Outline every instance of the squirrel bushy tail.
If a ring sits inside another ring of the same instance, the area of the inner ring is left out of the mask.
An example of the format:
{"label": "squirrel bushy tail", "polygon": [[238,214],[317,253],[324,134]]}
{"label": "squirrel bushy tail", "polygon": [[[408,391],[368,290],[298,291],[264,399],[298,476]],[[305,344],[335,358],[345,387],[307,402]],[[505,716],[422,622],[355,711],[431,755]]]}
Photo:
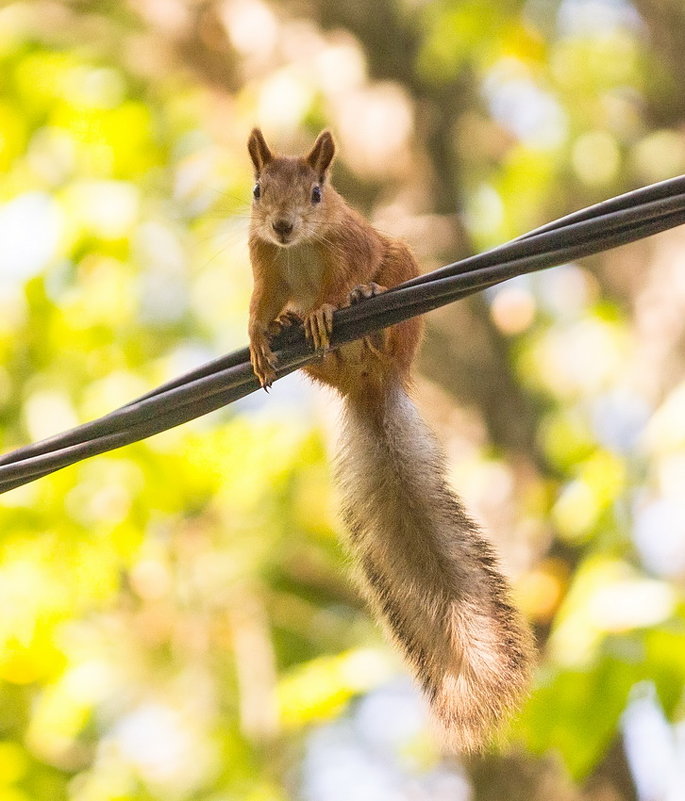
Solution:
{"label": "squirrel bushy tail", "polygon": [[446,483],[442,451],[399,380],[386,384],[379,401],[372,406],[351,395],[345,398],[345,419],[337,470],[344,517],[350,532],[352,550],[360,566],[362,589],[419,680],[449,747],[464,750],[482,748],[505,715],[516,708],[527,688],[531,670],[531,633],[509,600],[509,588],[500,571],[493,551]]}

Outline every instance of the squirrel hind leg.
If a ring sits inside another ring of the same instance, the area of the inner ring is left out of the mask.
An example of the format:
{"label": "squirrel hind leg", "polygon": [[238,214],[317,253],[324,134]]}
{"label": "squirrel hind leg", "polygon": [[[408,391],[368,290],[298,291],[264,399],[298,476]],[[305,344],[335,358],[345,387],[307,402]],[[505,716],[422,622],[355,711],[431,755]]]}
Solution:
{"label": "squirrel hind leg", "polygon": [[361,284],[354,287],[349,294],[348,299],[349,305],[353,305],[387,291],[387,287],[382,286],[375,282],[370,282],[366,284]]}
{"label": "squirrel hind leg", "polygon": [[323,355],[321,359],[307,365],[304,369],[310,377],[337,390],[342,396],[357,395],[366,399],[369,404],[376,404],[380,403],[384,372],[381,364],[388,357],[384,354],[383,333],[378,337],[374,336],[374,342],[369,342],[366,338],[343,345]]}
{"label": "squirrel hind leg", "polygon": [[[386,357],[387,341],[387,329],[383,329],[372,333],[365,337],[361,340],[363,347],[368,350],[369,354],[377,358],[381,359]],[[352,306],[387,291],[387,287],[382,286],[375,282],[369,282],[369,283],[357,285],[351,290],[348,296],[348,304]],[[361,377],[365,378],[367,374],[362,368]],[[361,359],[364,360],[364,354]]]}
{"label": "squirrel hind leg", "polygon": [[290,310],[286,310],[273,320],[270,324],[267,332],[269,337],[272,338],[281,334],[286,330],[303,323],[302,318],[294,312]]}

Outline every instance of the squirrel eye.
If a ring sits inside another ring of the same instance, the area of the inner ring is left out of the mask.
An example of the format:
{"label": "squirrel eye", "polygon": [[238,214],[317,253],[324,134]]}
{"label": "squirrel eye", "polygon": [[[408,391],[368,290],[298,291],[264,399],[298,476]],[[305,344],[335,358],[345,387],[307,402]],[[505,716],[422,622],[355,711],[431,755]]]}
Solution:
{"label": "squirrel eye", "polygon": [[312,203],[318,203],[321,201],[322,197],[321,187],[319,185],[315,185],[312,190],[312,194],[311,197]]}
{"label": "squirrel eye", "polygon": [[261,195],[261,188],[259,184],[260,183],[256,183],[253,189],[253,195],[254,199],[259,199]]}

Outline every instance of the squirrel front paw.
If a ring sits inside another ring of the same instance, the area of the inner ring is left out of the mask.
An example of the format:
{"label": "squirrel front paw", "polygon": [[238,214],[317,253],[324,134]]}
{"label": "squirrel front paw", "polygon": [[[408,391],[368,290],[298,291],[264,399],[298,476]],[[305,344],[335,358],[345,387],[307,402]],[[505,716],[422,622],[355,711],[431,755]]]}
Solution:
{"label": "squirrel front paw", "polygon": [[304,319],[304,328],[307,339],[312,341],[316,350],[327,350],[330,345],[330,339],[333,329],[333,314],[337,308],[331,304],[323,304],[322,306],[306,315]]}
{"label": "squirrel front paw", "polygon": [[250,355],[250,360],[255,374],[263,388],[268,390],[277,376],[275,371],[276,357],[271,349],[268,336],[262,332],[252,332],[250,338],[250,343],[249,347]]}
{"label": "squirrel front paw", "polygon": [[388,287],[384,287],[374,282],[369,282],[369,283],[356,286],[349,294],[348,299],[349,305],[354,305],[365,299],[373,297],[386,291]]}

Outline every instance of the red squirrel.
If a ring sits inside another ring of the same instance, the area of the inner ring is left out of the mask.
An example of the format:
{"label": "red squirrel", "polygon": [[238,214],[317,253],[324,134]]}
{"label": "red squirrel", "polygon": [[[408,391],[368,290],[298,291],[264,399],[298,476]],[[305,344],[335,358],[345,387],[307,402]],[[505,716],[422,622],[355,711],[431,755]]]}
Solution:
{"label": "red squirrel", "polygon": [[255,173],[249,242],[254,281],[249,320],[250,353],[253,370],[265,389],[276,377],[270,338],[284,328],[300,322],[322,358],[304,368],[311,377],[335,388],[345,403],[342,445],[336,471],[351,548],[358,563],[362,591],[415,675],[450,748],[470,751],[486,746],[505,717],[517,708],[529,685],[533,651],[530,631],[510,600],[510,591],[493,551],[446,482],[443,454],[411,399],[411,368],[421,337],[422,323],[414,317],[362,340],[329,350],[334,310],[363,300],[418,275],[416,260],[406,245],[377,231],[334,190],[328,177],[336,146],[329,131],[322,132],[306,157],[290,157],[273,154],[259,129],[253,129],[247,145]]}

